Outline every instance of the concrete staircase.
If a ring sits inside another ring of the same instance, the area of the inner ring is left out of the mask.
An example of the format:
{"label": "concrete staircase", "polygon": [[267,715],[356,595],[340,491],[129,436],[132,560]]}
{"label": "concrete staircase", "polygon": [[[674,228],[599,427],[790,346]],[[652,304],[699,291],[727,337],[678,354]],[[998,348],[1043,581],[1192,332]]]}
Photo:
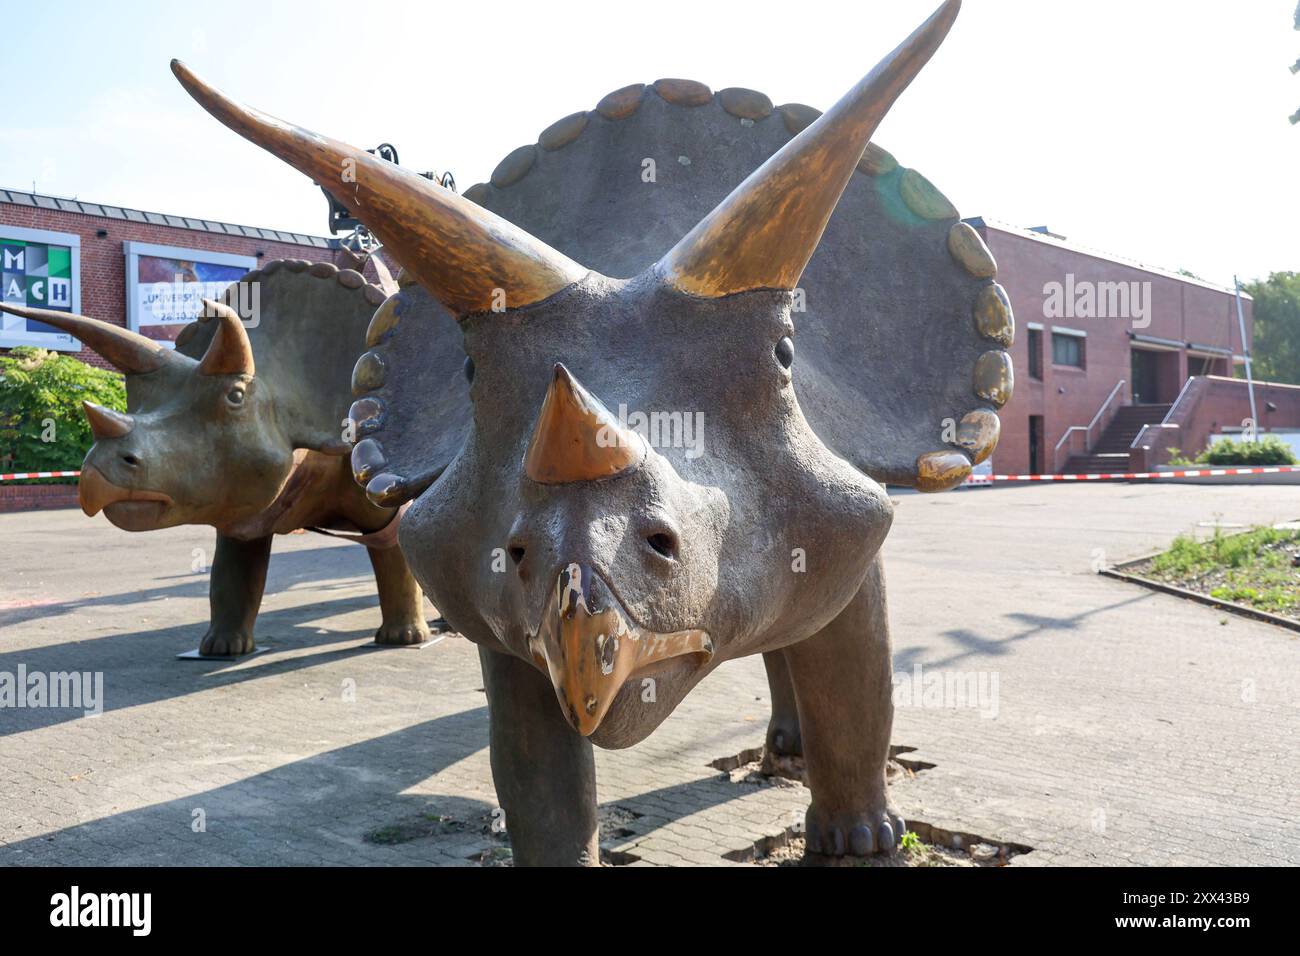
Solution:
{"label": "concrete staircase", "polygon": [[1170,404],[1144,404],[1120,407],[1101,435],[1089,454],[1072,456],[1064,465],[1062,473],[1073,474],[1127,472],[1129,463],[1129,448],[1144,425],[1160,423],[1169,411]]}

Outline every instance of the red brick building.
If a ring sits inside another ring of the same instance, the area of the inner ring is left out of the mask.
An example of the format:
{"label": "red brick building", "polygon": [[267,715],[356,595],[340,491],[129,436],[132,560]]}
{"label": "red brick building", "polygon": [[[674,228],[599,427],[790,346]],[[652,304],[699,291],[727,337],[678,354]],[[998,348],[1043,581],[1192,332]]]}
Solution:
{"label": "red brick building", "polygon": [[[1011,351],[1015,376],[1014,398],[1001,410],[1002,435],[992,460],[995,473],[1024,473],[1129,471],[1130,459],[1170,414],[1184,424],[1162,436],[1160,450],[1175,446],[1193,455],[1204,446],[1208,433],[1241,428],[1249,407],[1245,381],[1227,381],[1215,389],[1194,389],[1212,398],[1197,403],[1196,421],[1187,421],[1188,404],[1174,408],[1193,377],[1216,376],[1231,379],[1244,361],[1241,325],[1249,346],[1253,322],[1251,297],[1241,294],[1241,323],[1234,289],[1081,247],[1043,229],[1022,229],[979,218],[970,220],[995,256],[1016,317],[1016,338]],[[1300,427],[1300,407],[1288,397],[1258,401],[1260,430]],[[1166,456],[1151,455],[1150,465],[1163,464]]]}
{"label": "red brick building", "polygon": [[[130,286],[149,265],[174,260],[191,270],[206,262],[213,271],[238,274],[274,258],[336,262],[337,240],[288,232],[150,212],[71,199],[0,189],[0,251],[5,301],[17,301],[18,292],[26,292],[26,305],[69,309],[99,319],[127,326]],[[69,339],[48,341],[34,335],[30,343],[11,317],[6,330],[0,330],[0,351],[16,344],[33,344],[65,351],[71,348]],[[51,280],[55,254],[76,261],[68,290],[43,287],[41,279]],[[84,349],[76,354],[79,359],[103,367],[106,363],[95,354]],[[133,253],[146,261],[133,276],[127,273]],[[28,248],[32,260],[49,259],[46,265],[20,261],[19,252]]]}

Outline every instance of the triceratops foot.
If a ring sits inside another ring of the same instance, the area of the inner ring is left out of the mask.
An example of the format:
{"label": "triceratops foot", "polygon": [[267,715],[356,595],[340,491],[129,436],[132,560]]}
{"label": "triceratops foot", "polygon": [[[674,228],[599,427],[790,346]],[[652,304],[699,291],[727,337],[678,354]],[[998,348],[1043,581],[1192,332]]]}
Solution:
{"label": "triceratops foot", "polygon": [[899,845],[906,828],[902,816],[882,802],[879,807],[870,810],[833,813],[825,811],[814,805],[809,808],[806,817],[806,852],[811,855],[824,857],[867,856],[877,853],[892,853]]}
{"label": "triceratops foot", "polygon": [[790,717],[779,716],[774,714],[769,722],[765,744],[765,753],[780,756],[803,756],[803,745],[798,716]]}
{"label": "triceratops foot", "polygon": [[375,634],[375,642],[380,645],[395,646],[408,646],[422,643],[428,640],[430,636],[430,627],[423,621],[414,622],[383,623]]}
{"label": "triceratops foot", "polygon": [[796,779],[804,776],[802,755],[803,751],[802,739],[797,716],[787,718],[773,713],[768,726],[760,771],[768,776],[781,776]]}
{"label": "triceratops foot", "polygon": [[252,653],[255,648],[254,636],[251,629],[221,630],[211,626],[200,641],[199,651],[203,656],[226,657],[236,657]]}

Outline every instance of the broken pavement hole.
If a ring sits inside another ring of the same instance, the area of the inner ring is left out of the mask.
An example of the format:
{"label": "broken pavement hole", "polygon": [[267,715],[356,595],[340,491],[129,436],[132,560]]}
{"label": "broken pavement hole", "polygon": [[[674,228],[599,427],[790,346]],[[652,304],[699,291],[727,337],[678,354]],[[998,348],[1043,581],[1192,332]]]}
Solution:
{"label": "broken pavement hole", "polygon": [[716,758],[707,765],[714,769],[728,773],[745,765],[761,761],[765,748],[760,746],[743,750],[736,756]]}
{"label": "broken pavement hole", "polygon": [[[471,854],[466,859],[481,866],[490,867],[513,867],[512,849],[508,846],[503,845],[486,848]],[[640,857],[624,851],[612,851],[601,847],[600,854],[602,867],[612,867],[625,866],[639,861]]]}
{"label": "broken pavement hole", "polygon": [[[625,866],[639,861],[640,857],[627,850],[612,848],[606,844],[621,843],[637,834],[634,823],[643,815],[618,804],[598,808],[600,859],[602,866]],[[492,844],[475,850],[465,858],[481,866],[513,866],[513,855],[508,832],[495,832],[491,824],[498,818],[486,813],[482,818],[484,825],[480,830],[491,838]]]}
{"label": "broken pavement hole", "polygon": [[[764,747],[746,748],[735,755],[715,759],[707,765],[713,769],[722,771],[732,783],[765,786],[806,785],[804,762],[801,756],[767,754]],[[934,763],[904,756],[916,751],[915,747],[891,744],[886,770],[888,782],[915,777],[917,773],[936,767]]]}
{"label": "broken pavement hole", "polygon": [[601,841],[606,841],[612,837],[633,835],[634,831],[627,827],[641,818],[642,814],[619,805],[611,805],[599,808],[598,817]]}
{"label": "broken pavement hole", "polygon": [[793,825],[778,833],[762,837],[748,847],[724,853],[723,858],[730,861],[761,866],[922,867],[1002,867],[1018,856],[1032,851],[1032,847],[1023,844],[998,841],[966,832],[948,831],[918,820],[907,820],[908,833],[914,836],[909,848],[865,858],[849,857],[835,858],[806,853],[803,825]]}
{"label": "broken pavement hole", "polygon": [[398,845],[416,840],[463,832],[468,828],[466,824],[447,815],[426,812],[368,832],[363,835],[363,841],[379,845]]}
{"label": "broken pavement hole", "polygon": [[601,861],[603,866],[625,866],[639,861],[641,858],[629,852],[608,850],[601,848]]}
{"label": "broken pavement hole", "polygon": [[921,771],[934,768],[937,764],[908,757],[903,755],[914,753],[917,748],[909,746],[897,745],[891,745],[889,755],[890,760],[915,774]]}

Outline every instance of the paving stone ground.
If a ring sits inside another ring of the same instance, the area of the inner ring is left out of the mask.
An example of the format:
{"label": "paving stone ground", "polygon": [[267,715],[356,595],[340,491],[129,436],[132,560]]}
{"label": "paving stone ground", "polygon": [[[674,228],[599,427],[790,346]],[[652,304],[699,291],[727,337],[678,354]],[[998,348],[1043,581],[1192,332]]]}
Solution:
{"label": "paving stone ground", "polygon": [[[194,647],[205,625],[210,531],[192,527],[134,536],[72,511],[0,515],[0,672],[90,671],[104,674],[104,713],[88,718],[76,709],[0,709],[0,864],[467,864],[501,842],[489,831],[495,802],[488,761],[486,710],[474,648],[455,636],[422,650],[367,647],[378,620],[366,557],[358,547],[309,534],[278,539],[257,639],[268,651],[235,664],[176,661],[174,654]],[[1034,848],[1012,864],[1300,864],[1300,648],[1297,633],[1098,576],[1093,567],[1156,551],[1180,532],[1300,518],[1300,488],[1109,484],[1002,488],[937,496],[901,495],[886,553],[897,674],[958,676],[992,695],[967,706],[922,698],[898,709],[893,740],[932,767],[894,786],[894,801],[909,820]],[[601,803],[616,819],[605,842],[620,863],[709,865],[799,822],[808,799],[804,788],[732,783],[709,762],[761,745],[769,706],[760,659],[724,664],[646,742],[630,750],[597,753]]]}

